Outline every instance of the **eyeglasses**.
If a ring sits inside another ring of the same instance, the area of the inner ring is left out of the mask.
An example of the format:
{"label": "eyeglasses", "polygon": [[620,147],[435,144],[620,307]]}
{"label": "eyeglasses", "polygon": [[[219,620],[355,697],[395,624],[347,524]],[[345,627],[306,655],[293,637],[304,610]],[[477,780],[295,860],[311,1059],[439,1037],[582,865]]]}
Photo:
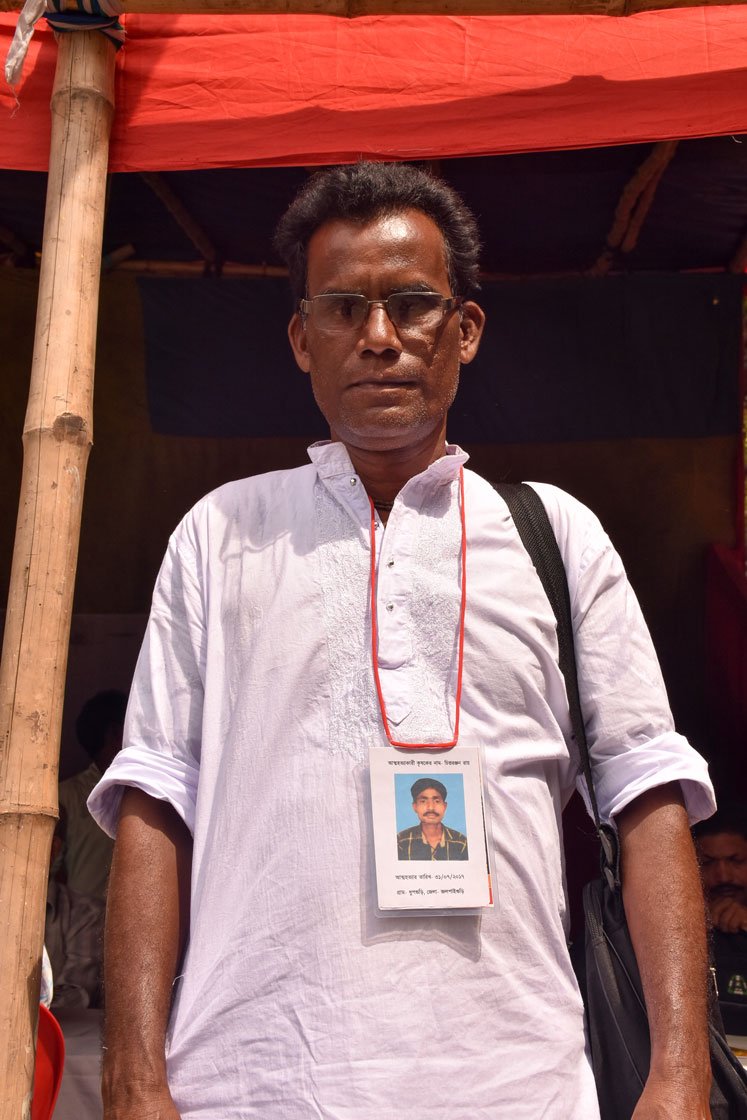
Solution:
{"label": "eyeglasses", "polygon": [[436,331],[447,314],[463,304],[463,297],[444,297],[435,292],[421,291],[392,293],[388,298],[370,300],[362,294],[350,293],[328,293],[301,300],[298,307],[303,320],[310,316],[316,329],[329,333],[345,333],[359,331],[367,320],[371,305],[383,307],[396,330],[401,333],[422,334]]}

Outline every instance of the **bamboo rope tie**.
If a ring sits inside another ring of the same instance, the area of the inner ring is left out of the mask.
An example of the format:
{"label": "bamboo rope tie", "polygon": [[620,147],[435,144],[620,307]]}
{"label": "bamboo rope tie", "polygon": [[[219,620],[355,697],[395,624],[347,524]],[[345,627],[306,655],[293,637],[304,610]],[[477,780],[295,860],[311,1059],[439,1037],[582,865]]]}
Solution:
{"label": "bamboo rope tie", "polygon": [[121,0],[25,0],[5,62],[5,76],[9,85],[14,88],[20,80],[25,59],[35,26],[40,18],[44,17],[56,33],[67,33],[74,31],[99,31],[113,43],[117,49],[124,45],[125,31],[118,18],[124,9]]}
{"label": "bamboo rope tie", "polygon": [[98,30],[114,43],[118,50],[124,43],[126,33],[118,18],[124,7],[120,0],[46,0],[46,8],[45,17],[49,25],[57,32],[68,32],[78,30]]}

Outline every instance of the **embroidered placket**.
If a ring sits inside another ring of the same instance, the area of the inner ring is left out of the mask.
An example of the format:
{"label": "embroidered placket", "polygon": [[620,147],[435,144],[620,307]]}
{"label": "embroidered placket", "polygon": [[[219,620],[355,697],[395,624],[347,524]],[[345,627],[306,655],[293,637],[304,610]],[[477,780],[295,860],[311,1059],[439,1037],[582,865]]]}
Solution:
{"label": "embroidered placket", "polygon": [[459,473],[459,502],[461,533],[460,557],[462,586],[459,619],[457,679],[453,738],[449,742],[431,743],[404,742],[394,739],[387,714],[378,667],[378,634],[376,548],[375,538],[376,520],[374,501],[369,498],[371,514],[370,529],[370,543],[371,565],[370,586],[372,663],[375,686],[385,734],[390,745],[399,749],[441,750],[454,748],[458,742],[464,658],[464,640],[466,605],[466,522],[463,467]]}

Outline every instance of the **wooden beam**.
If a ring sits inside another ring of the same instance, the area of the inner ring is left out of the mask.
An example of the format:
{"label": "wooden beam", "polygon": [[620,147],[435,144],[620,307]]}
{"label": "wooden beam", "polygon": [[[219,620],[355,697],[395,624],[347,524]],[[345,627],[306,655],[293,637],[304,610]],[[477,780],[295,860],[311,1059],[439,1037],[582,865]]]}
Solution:
{"label": "wooden beam", "polygon": [[[161,14],[322,14],[345,18],[386,14],[409,15],[593,15],[621,17],[643,12],[691,7],[704,7],[727,4],[745,4],[747,0],[124,0],[124,13]],[[23,0],[0,0],[0,11],[13,11],[22,8]]]}
{"label": "wooden beam", "polygon": [[[178,278],[199,278],[205,276],[205,266],[202,260],[184,261],[133,259],[124,258],[111,266],[111,272]],[[221,265],[221,279],[250,278],[287,278],[288,270],[283,266],[227,261]],[[533,273],[480,272],[480,281],[484,283],[566,279],[588,277],[588,270],[576,269]],[[724,267],[710,267],[678,270],[679,275],[725,274]],[[621,274],[611,270],[603,275],[612,276]],[[747,237],[743,250],[747,254]]]}
{"label": "wooden beam", "polygon": [[[126,259],[111,265],[111,271],[132,273],[142,275],[155,275],[163,277],[198,277],[205,274],[205,261],[182,261]],[[227,278],[256,277],[288,277],[288,269],[282,266],[245,264],[241,262],[223,262],[220,269],[220,276]]]}
{"label": "wooden beam", "polygon": [[679,141],[662,141],[654,145],[651,152],[624,187],[616,208],[612,226],[607,236],[605,248],[589,271],[590,275],[599,276],[609,272],[618,254],[631,252],[636,244],[646,217],[650,209],[661,177],[674,156]]}
{"label": "wooden beam", "polygon": [[127,243],[112,251],[102,258],[102,270],[109,271],[116,268],[123,262],[135,256],[135,248],[131,243]]}
{"label": "wooden beam", "polygon": [[195,247],[209,265],[214,268],[219,264],[218,254],[206,232],[193,217],[162,175],[158,173],[142,172],[141,177],[154,192]]}
{"label": "wooden beam", "polygon": [[625,253],[631,252],[637,244],[639,236],[654,199],[660,181],[666,169],[671,162],[677,149],[679,141],[667,141],[657,144],[652,160],[653,168],[641,192],[637,203],[631,216],[630,222],[620,245],[620,252]]}
{"label": "wooden beam", "polygon": [[23,471],[0,672],[0,970],[3,990],[0,1017],[0,1120],[20,1120],[30,1114],[50,846],[58,810],[57,789],[60,731],[85,474],[92,437],[92,392],[106,176],[114,97],[114,45],[96,31],[61,34],[51,103],[52,131],[36,328],[28,404],[23,435]]}

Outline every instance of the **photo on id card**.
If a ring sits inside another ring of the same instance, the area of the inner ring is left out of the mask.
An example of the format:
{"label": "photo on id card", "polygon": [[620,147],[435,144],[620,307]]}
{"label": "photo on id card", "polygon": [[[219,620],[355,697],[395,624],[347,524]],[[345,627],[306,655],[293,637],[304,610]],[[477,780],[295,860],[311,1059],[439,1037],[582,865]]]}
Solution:
{"label": "photo on id card", "polygon": [[456,748],[445,752],[401,752],[373,746],[369,754],[374,850],[379,911],[461,911],[493,906],[493,892],[487,842],[481,752],[477,747]]}

